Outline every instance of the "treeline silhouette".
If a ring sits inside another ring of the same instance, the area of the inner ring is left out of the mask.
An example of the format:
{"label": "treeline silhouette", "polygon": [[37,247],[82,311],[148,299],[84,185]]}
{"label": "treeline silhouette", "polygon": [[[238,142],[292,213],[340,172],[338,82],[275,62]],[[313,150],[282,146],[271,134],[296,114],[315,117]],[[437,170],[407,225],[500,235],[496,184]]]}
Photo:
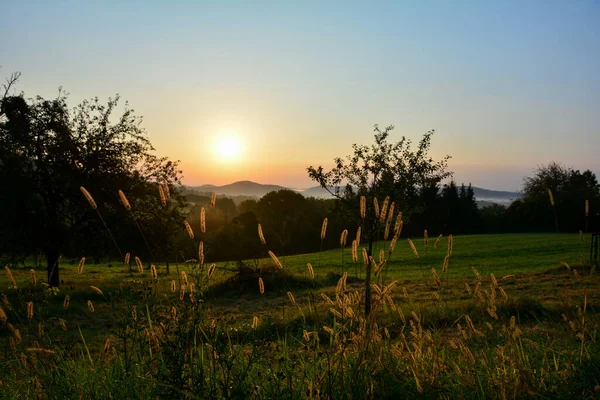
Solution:
{"label": "treeline silhouette", "polygon": [[[559,232],[594,231],[600,229],[597,204],[600,204],[600,187],[594,173],[566,168],[554,162],[547,166],[539,168],[534,176],[525,178],[523,198],[514,202],[508,207],[496,204],[479,208],[471,185],[458,185],[453,181],[443,186],[420,191],[410,204],[400,205],[404,223],[401,237],[406,238],[422,237],[426,228],[431,238],[440,234],[446,235],[535,232],[556,232],[556,227],[548,190],[553,192]],[[194,195],[194,204],[187,219],[195,231],[200,231],[200,211],[203,206],[207,211],[207,232],[204,237],[207,261],[241,260],[264,257],[267,251],[258,238],[257,225],[261,224],[269,249],[281,255],[307,253],[340,247],[340,233],[347,228],[351,238],[359,227],[351,224],[340,208],[338,200],[332,199],[307,198],[292,190],[281,190],[269,193],[258,200],[245,200],[237,205],[230,198],[219,198],[214,209],[210,209],[210,196]],[[192,259],[194,250],[185,233],[181,232],[177,241],[181,249]],[[327,236],[322,243],[320,239],[322,223],[327,216],[328,220]]]}

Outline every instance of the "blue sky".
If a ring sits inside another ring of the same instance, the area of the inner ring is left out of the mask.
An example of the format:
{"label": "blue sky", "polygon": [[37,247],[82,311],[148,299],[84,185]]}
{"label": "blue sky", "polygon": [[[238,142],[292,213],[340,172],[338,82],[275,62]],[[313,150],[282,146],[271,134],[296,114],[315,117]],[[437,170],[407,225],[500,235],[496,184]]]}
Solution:
{"label": "blue sky", "polygon": [[[304,169],[309,165],[330,165],[333,157],[350,154],[352,143],[370,143],[372,124],[396,125],[392,140],[404,135],[416,142],[428,129],[437,129],[432,148],[433,156],[452,155],[451,167],[458,181],[494,189],[519,189],[523,178],[537,166],[553,161],[600,174],[600,3],[592,1],[412,2],[93,2],[11,2],[0,0],[0,52],[1,78],[16,70],[23,72],[18,88],[30,96],[53,97],[61,85],[69,94],[72,105],[93,95],[105,99],[118,93],[144,118],[144,125],[158,154],[181,160],[187,184],[222,184],[244,179],[302,187],[311,186]],[[239,141],[240,153],[232,159],[216,151],[216,142],[225,135]]]}

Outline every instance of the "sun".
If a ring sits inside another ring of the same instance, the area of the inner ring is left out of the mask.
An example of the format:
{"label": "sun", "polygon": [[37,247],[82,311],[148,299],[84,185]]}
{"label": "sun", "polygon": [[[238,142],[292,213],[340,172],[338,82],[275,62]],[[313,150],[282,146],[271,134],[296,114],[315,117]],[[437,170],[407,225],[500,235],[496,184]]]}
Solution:
{"label": "sun", "polygon": [[228,135],[226,136],[222,136],[216,140],[215,145],[215,154],[217,158],[221,161],[232,161],[236,160],[240,153],[241,147],[239,139],[234,135]]}

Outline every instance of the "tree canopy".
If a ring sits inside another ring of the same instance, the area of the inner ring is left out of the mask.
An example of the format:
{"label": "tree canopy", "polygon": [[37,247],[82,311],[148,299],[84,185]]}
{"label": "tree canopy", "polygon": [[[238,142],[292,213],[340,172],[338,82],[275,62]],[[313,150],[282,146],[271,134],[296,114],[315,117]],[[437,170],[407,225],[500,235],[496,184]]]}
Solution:
{"label": "tree canopy", "polygon": [[[0,192],[0,253],[24,256],[41,251],[47,258],[49,284],[59,285],[58,264],[59,256],[114,256],[122,252],[118,247],[124,247],[148,258],[166,253],[170,242],[165,229],[181,223],[183,200],[173,185],[179,183],[181,175],[176,163],[152,154],[153,148],[141,125],[141,120],[126,103],[123,112],[118,112],[119,96],[103,104],[96,98],[84,101],[71,111],[68,107],[66,95],[60,91],[55,99],[48,100],[40,97],[26,99],[23,94],[9,95],[7,89],[0,103],[0,178],[5,189]],[[106,223],[117,244],[115,249],[107,232],[80,192],[82,185],[91,192]],[[158,196],[157,183],[164,180],[170,184],[171,200],[169,207],[163,207]],[[119,204],[119,189],[131,199],[131,212]],[[133,225],[138,225],[145,234],[142,240]]]}

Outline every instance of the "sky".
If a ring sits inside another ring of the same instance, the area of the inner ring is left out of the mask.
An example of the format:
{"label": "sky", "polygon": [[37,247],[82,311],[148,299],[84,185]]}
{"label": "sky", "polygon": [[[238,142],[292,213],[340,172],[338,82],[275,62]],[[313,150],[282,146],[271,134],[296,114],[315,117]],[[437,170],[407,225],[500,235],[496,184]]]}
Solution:
{"label": "sky", "polygon": [[523,177],[532,174],[536,167],[555,161],[575,169],[600,171],[600,1],[402,1],[388,2],[280,1],[276,2],[126,1],[0,1],[0,79],[17,70],[23,74],[16,88],[27,96],[55,97],[60,86],[68,93],[71,106],[97,95],[102,101],[119,94],[143,119],[143,125],[158,155],[180,160],[186,185],[223,184],[244,180],[302,188],[316,185],[306,175],[307,165],[331,167],[333,158],[350,154],[352,143],[368,144],[373,141],[372,125],[395,125],[390,141],[406,136],[416,143],[427,130],[436,129],[430,154],[436,159],[451,155],[450,167],[456,181],[497,190],[520,190]]}

